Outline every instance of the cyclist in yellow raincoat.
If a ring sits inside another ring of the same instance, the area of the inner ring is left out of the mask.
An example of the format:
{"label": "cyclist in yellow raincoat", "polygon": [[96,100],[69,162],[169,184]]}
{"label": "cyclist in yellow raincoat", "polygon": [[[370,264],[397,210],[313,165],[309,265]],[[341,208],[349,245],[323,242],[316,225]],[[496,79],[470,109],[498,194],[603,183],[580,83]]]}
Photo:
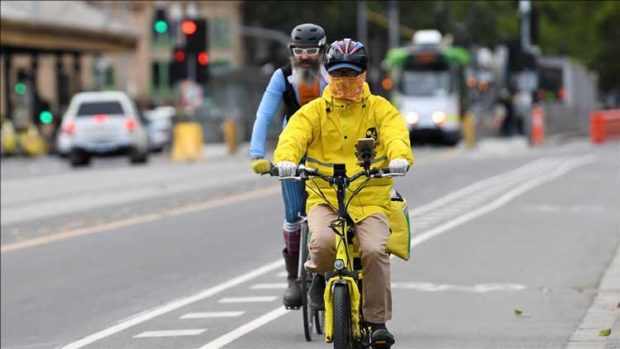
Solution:
{"label": "cyclist in yellow raincoat", "polygon": [[[294,175],[298,162],[306,155],[306,166],[314,168],[328,175],[332,175],[334,163],[345,163],[348,177],[360,170],[355,154],[355,144],[359,138],[375,138],[376,154],[372,167],[382,168],[389,167],[392,172],[405,173],[413,163],[413,156],[406,127],[401,114],[386,99],[372,94],[365,80],[368,58],[366,50],[362,44],[349,39],[345,39],[331,44],[324,59],[329,75],[329,84],[323,92],[322,96],[305,105],[297,112],[281,135],[273,157],[281,177]],[[394,183],[392,178],[375,178],[353,199],[348,207],[349,214],[356,225],[355,232],[359,242],[364,276],[363,301],[364,318],[373,326],[372,340],[393,343],[394,339],[384,324],[391,319],[390,261],[385,249],[390,232],[387,218],[390,207],[390,192]],[[306,270],[317,274],[310,291],[311,307],[322,309],[324,280],[319,274],[331,271],[335,257],[335,235],[328,225],[338,216],[315,191],[308,190],[307,208],[309,228],[312,233],[309,248],[310,260],[305,263]],[[316,183],[332,205],[337,208],[336,192],[325,182],[317,178]],[[349,189],[353,191],[357,188],[354,182]]]}

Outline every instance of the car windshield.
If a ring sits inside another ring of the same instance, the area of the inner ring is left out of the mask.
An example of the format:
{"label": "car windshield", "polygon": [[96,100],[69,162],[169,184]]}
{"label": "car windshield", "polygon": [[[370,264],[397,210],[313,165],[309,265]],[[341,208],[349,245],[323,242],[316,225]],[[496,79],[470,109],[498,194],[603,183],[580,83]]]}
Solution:
{"label": "car windshield", "polygon": [[83,102],[79,107],[77,113],[78,117],[90,116],[99,114],[114,115],[122,115],[124,114],[122,106],[120,102],[116,101],[98,101],[96,102]]}
{"label": "car windshield", "polygon": [[403,94],[411,96],[432,96],[440,94],[448,94],[450,91],[450,76],[448,71],[405,71],[402,76],[400,83],[400,89]]}

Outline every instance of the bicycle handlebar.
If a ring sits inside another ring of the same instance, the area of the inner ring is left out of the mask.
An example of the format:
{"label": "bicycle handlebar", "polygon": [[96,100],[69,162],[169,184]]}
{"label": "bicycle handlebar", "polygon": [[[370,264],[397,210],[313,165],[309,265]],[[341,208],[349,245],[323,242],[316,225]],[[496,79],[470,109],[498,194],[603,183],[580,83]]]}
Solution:
{"label": "bicycle handlebar", "polygon": [[[401,176],[406,175],[402,173],[391,173],[390,168],[375,168],[367,170],[362,170],[349,177],[344,177],[349,183],[354,181],[363,176],[370,178],[383,178]],[[295,176],[281,177],[280,180],[298,180],[307,179],[311,177],[318,177],[326,181],[331,184],[334,184],[335,176],[328,176],[320,173],[317,170],[300,165],[297,169]],[[278,168],[272,164],[269,174],[272,176],[279,176]]]}

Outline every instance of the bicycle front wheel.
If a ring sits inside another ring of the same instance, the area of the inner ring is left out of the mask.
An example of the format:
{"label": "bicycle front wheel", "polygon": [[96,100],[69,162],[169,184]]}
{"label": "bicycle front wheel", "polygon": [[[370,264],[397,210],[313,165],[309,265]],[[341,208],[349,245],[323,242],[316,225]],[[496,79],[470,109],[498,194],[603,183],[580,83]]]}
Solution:
{"label": "bicycle front wheel", "polygon": [[333,291],[333,349],[349,349],[353,348],[353,343],[352,322],[349,293],[347,286],[342,284],[336,284]]}
{"label": "bicycle front wheel", "polygon": [[308,293],[312,280],[311,275],[305,270],[304,265],[305,262],[308,258],[308,227],[307,222],[302,222],[301,226],[300,243],[300,283],[302,294],[302,314],[303,318],[304,334],[306,341],[312,341],[313,331],[313,317],[314,311],[309,306]]}

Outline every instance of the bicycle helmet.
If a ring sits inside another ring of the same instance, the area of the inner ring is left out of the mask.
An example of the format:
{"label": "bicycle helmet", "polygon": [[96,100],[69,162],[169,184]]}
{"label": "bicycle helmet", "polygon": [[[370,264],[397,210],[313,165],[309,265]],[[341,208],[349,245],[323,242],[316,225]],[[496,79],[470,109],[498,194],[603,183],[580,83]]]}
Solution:
{"label": "bicycle helmet", "polygon": [[331,71],[343,68],[350,68],[360,72],[367,71],[368,55],[366,49],[362,43],[346,38],[345,39],[333,42],[328,49],[324,59],[326,70]]}
{"label": "bicycle helmet", "polygon": [[297,26],[292,30],[290,39],[289,48],[300,47],[317,47],[324,48],[326,45],[326,36],[325,32],[323,28],[315,24],[309,23],[305,23]]}

